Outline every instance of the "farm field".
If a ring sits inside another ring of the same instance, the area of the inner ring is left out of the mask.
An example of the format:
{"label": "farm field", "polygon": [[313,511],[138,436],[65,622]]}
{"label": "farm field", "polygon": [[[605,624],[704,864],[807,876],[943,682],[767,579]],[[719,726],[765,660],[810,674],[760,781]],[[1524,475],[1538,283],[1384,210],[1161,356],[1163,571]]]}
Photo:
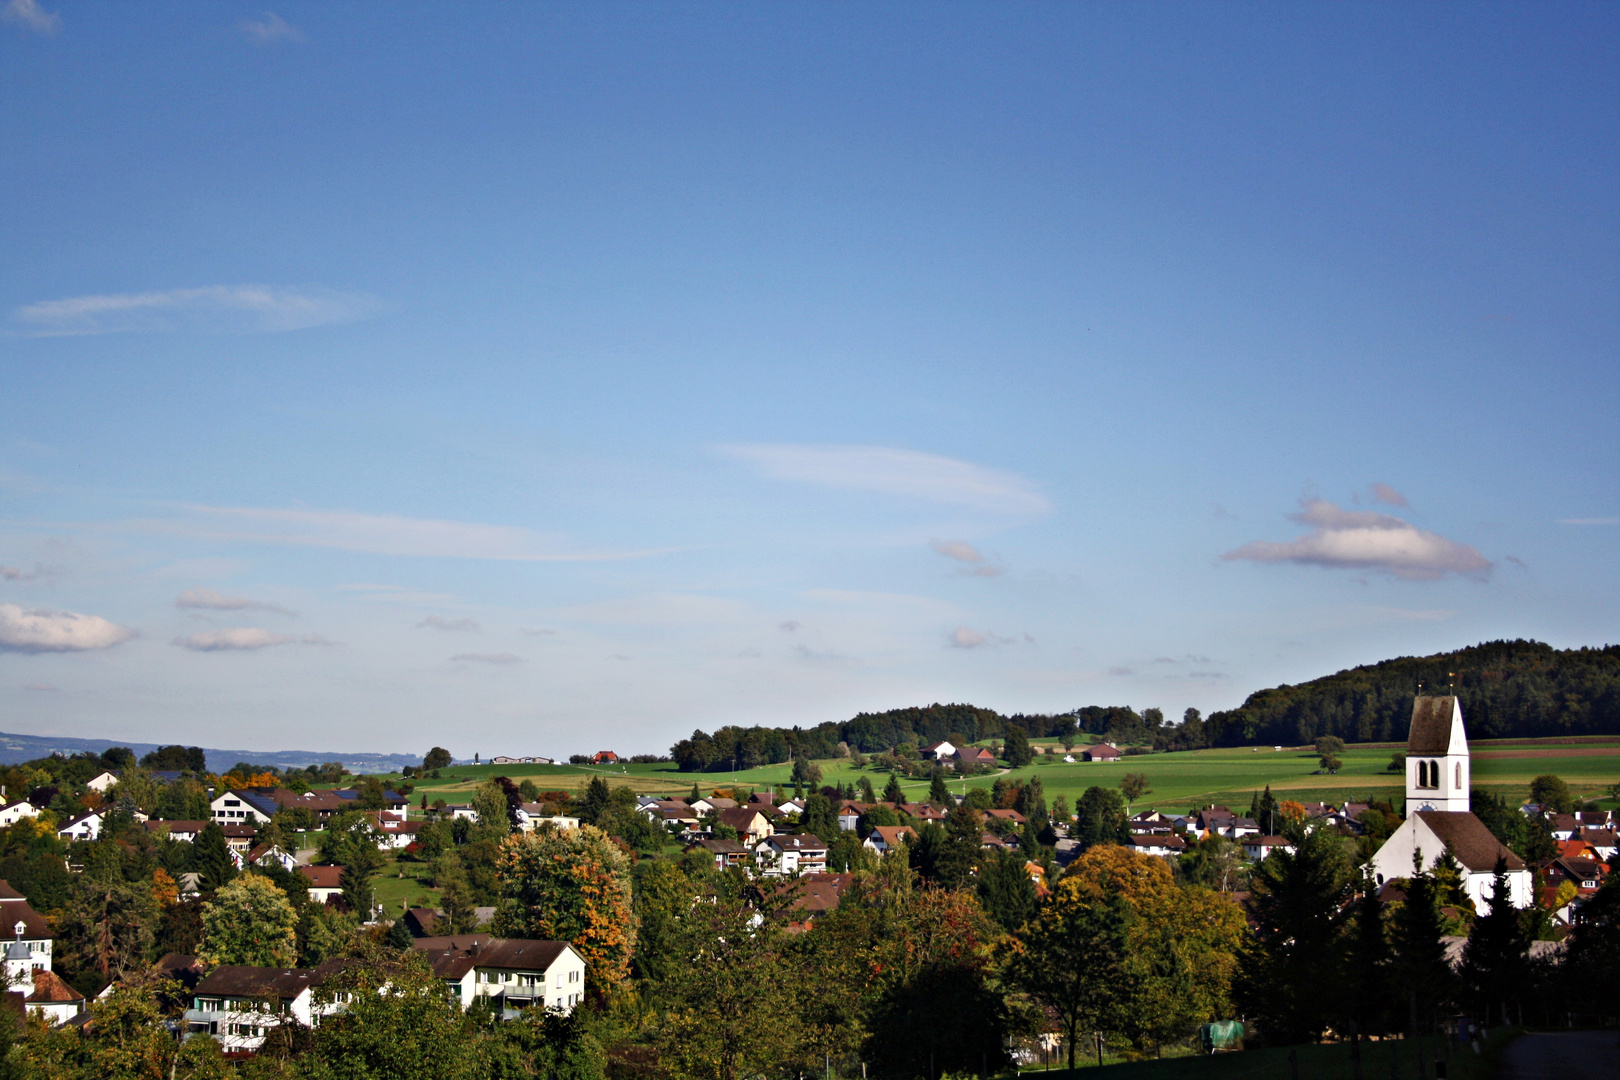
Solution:
{"label": "farm field", "polygon": [[[1071,802],[1091,785],[1116,786],[1125,771],[1146,774],[1151,790],[1133,809],[1183,810],[1213,802],[1246,807],[1252,793],[1270,785],[1275,794],[1303,802],[1401,796],[1402,776],[1385,770],[1397,745],[1352,745],[1340,756],[1345,766],[1337,775],[1319,775],[1315,752],[1299,748],[1223,748],[1128,757],[1112,763],[1063,762],[1060,755],[1041,755],[1034,764],[1008,773],[1017,778],[1039,775],[1049,800],[1061,794]],[[695,783],[704,793],[721,786],[753,790],[789,783],[792,765],[784,763],[734,771],[682,774],[670,763],[605,766],[459,765],[443,769],[441,779],[416,780],[413,803],[422,795],[452,802],[468,801],[477,784],[494,775],[531,780],[542,789],[578,791],[595,775],[640,793],[674,796],[688,794]],[[1559,743],[1512,742],[1472,744],[1474,786],[1523,802],[1532,777],[1549,772],[1561,776],[1582,798],[1598,797],[1620,778],[1620,740],[1604,739]],[[863,774],[880,790],[888,774],[874,770],[858,770],[841,760],[819,761],[824,783],[855,783]],[[927,780],[901,780],[908,797],[921,798],[929,788]],[[971,785],[989,786],[993,775],[949,782],[954,792]]]}

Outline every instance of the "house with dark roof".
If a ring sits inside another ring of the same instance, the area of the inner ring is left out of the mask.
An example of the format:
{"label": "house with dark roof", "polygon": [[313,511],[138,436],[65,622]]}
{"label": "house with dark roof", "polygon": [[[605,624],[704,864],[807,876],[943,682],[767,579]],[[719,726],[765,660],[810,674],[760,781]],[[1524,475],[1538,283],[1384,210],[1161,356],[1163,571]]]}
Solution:
{"label": "house with dark roof", "polygon": [[73,817],[59,827],[57,833],[59,838],[65,840],[84,840],[93,841],[99,838],[105,815],[98,811],[91,810]]}
{"label": "house with dark roof", "polygon": [[719,823],[734,829],[743,842],[755,845],[775,834],[775,827],[767,817],[756,807],[744,806],[733,809],[720,811],[716,814]]}
{"label": "house with dark roof", "polygon": [[1164,858],[1177,857],[1186,851],[1186,841],[1172,832],[1131,832],[1130,837],[1130,847],[1139,853]]}
{"label": "house with dark roof", "polygon": [[695,840],[684,849],[682,853],[698,851],[704,853],[712,859],[717,869],[746,865],[751,853],[750,848],[739,841],[724,838],[704,837]]}
{"label": "house with dark roof", "polygon": [[51,971],[54,934],[46,920],[31,907],[25,897],[4,880],[0,880],[0,941],[21,942],[29,950],[29,969]]}
{"label": "house with dark roof", "polygon": [[1500,859],[1504,865],[1513,906],[1527,909],[1533,901],[1531,874],[1524,862],[1500,842],[1469,809],[1470,763],[1460,705],[1454,696],[1415,698],[1407,752],[1406,801],[1408,816],[1374,855],[1370,864],[1379,885],[1412,875],[1414,860],[1427,869],[1449,852],[1463,870],[1462,886],[1482,914],[1493,891],[1493,873]]}
{"label": "house with dark roof", "polygon": [[1107,743],[1101,743],[1083,749],[1080,756],[1080,760],[1086,762],[1115,762],[1122,756],[1117,747]]}
{"label": "house with dark roof", "polygon": [[567,942],[495,938],[485,933],[447,937],[425,937],[414,940],[412,946],[424,954],[437,978],[443,981],[464,1009],[480,996],[501,1008],[503,1017],[511,1020],[532,1007],[568,1014],[582,1001],[587,964]]}
{"label": "house with dark roof", "polygon": [[773,834],[754,846],[756,860],[764,876],[787,876],[799,873],[817,873],[826,871],[828,845],[813,834]]}
{"label": "house with dark roof", "polygon": [[204,977],[192,988],[191,1007],[184,1012],[184,1039],[205,1034],[217,1040],[225,1053],[250,1053],[258,1050],[271,1030],[289,1019],[309,1028],[321,1017],[342,1008],[338,1003],[317,1003],[313,992],[333,975],[345,969],[352,961],[337,959],[309,969],[221,965]]}

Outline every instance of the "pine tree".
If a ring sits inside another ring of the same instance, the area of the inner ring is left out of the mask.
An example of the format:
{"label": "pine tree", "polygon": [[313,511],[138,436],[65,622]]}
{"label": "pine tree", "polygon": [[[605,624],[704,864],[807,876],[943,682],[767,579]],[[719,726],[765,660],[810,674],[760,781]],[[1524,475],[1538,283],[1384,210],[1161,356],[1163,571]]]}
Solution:
{"label": "pine tree", "polygon": [[943,808],[951,803],[943,769],[937,768],[932,773],[929,796],[929,802],[936,807]]}
{"label": "pine tree", "polygon": [[1382,1034],[1386,1026],[1390,955],[1384,922],[1384,912],[1376,884],[1370,878],[1362,881],[1362,894],[1356,906],[1347,934],[1344,1005],[1353,1041],[1352,1058],[1359,1062],[1361,1040],[1372,1034]]}
{"label": "pine tree", "polygon": [[982,855],[983,820],[978,812],[965,806],[957,806],[947,814],[944,840],[938,862],[938,879],[947,888],[961,888],[970,883]]}
{"label": "pine tree", "polygon": [[1493,1010],[1497,1010],[1502,1024],[1511,1022],[1511,1006],[1522,1005],[1524,994],[1531,984],[1532,970],[1529,958],[1530,940],[1518,911],[1512,902],[1505,858],[1499,857],[1494,873],[1492,894],[1486,915],[1476,920],[1463,952],[1460,974],[1468,999],[1489,1023]]}
{"label": "pine tree", "polygon": [[1443,1013],[1454,993],[1454,977],[1447,960],[1442,919],[1440,914],[1436,883],[1430,874],[1418,872],[1408,881],[1405,900],[1395,912],[1392,930],[1393,957],[1391,963],[1393,985],[1404,988],[1407,996],[1407,1034],[1413,1036],[1424,1034]]}
{"label": "pine tree", "polygon": [[210,822],[198,834],[192,846],[192,869],[200,875],[199,886],[202,892],[214,892],[232,880],[237,873],[222,828],[216,823]]}
{"label": "pine tree", "polygon": [[1277,835],[1276,819],[1277,815],[1277,801],[1267,784],[1260,799],[1253,818],[1263,831],[1265,835]]}
{"label": "pine tree", "polygon": [[403,917],[393,921],[385,940],[389,947],[401,950],[407,950],[412,948],[414,938],[406,926]]}
{"label": "pine tree", "polygon": [[869,777],[862,775],[858,783],[861,801],[868,803],[873,803],[878,802],[873,786]]}
{"label": "pine tree", "polygon": [[373,898],[373,892],[370,879],[371,875],[363,865],[345,866],[339,880],[343,896],[350,909],[363,921],[370,920]]}
{"label": "pine tree", "polygon": [[1018,853],[1003,851],[990,861],[978,879],[977,890],[982,906],[1008,933],[1014,933],[1034,916],[1038,903],[1036,890],[1025,867],[1025,857]]}
{"label": "pine tree", "polygon": [[904,801],[904,795],[896,773],[891,772],[883,794],[883,801],[898,805]]}

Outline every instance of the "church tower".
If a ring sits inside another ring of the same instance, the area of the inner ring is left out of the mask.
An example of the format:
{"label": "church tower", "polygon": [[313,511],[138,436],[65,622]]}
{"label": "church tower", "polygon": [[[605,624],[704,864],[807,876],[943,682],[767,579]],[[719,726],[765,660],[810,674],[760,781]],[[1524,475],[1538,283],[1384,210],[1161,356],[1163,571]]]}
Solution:
{"label": "church tower", "polygon": [[1406,757],[1406,815],[1422,810],[1470,812],[1470,761],[1460,704],[1456,696],[1420,697],[1415,698]]}

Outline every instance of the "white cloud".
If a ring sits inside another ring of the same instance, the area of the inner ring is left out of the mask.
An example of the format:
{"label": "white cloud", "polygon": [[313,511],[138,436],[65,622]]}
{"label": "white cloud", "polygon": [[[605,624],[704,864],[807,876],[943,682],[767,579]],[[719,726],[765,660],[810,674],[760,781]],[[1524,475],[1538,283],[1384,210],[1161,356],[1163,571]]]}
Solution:
{"label": "white cloud", "polygon": [[1558,519],[1557,523],[1569,525],[1588,526],[1620,525],[1620,517],[1595,517],[1591,518],[1572,518]]}
{"label": "white cloud", "polygon": [[183,609],[190,608],[231,611],[242,610],[264,610],[294,616],[298,613],[280,606],[240,597],[229,596],[208,588],[191,588],[184,591],[177,597],[176,606]]}
{"label": "white cloud", "polygon": [[452,632],[461,631],[474,632],[479,631],[480,625],[475,619],[465,618],[450,620],[437,615],[429,615],[421,622],[415,625],[419,629],[432,629],[444,632]]}
{"label": "white cloud", "polygon": [[0,650],[32,653],[99,650],[116,646],[135,636],[135,632],[98,616],[61,611],[27,610],[14,603],[0,603]]}
{"label": "white cloud", "polygon": [[985,645],[987,640],[984,634],[965,626],[960,626],[949,633],[948,640],[953,647],[962,648],[975,648]]}
{"label": "white cloud", "polygon": [[266,11],[262,20],[245,20],[240,25],[241,32],[248,40],[260,45],[267,45],[285,42],[296,42],[304,39],[300,30],[275,13]]}
{"label": "white cloud", "polygon": [[190,331],[221,332],[280,332],[360,320],[378,313],[381,304],[368,295],[311,288],[301,289],[259,285],[213,286],[142,293],[92,295],[37,302],[17,308],[13,317],[31,336],[70,336],[125,332]]}
{"label": "white cloud", "polygon": [[1488,577],[1494,565],[1473,547],[1415,527],[1400,519],[1371,511],[1349,511],[1320,499],[1305,500],[1301,513],[1289,515],[1290,519],[1314,527],[1311,533],[1288,542],[1254,541],[1221,555],[1221,559],[1272,563],[1287,562],[1324,567],[1379,571],[1407,580],[1430,580],[1453,574]]}
{"label": "white cloud", "polygon": [[0,20],[12,23],[41,34],[52,36],[61,28],[61,20],[58,14],[45,11],[36,0],[9,0],[0,11]]}
{"label": "white cloud", "polygon": [[312,633],[304,635],[299,639],[302,644],[318,646],[336,646],[338,643],[326,638],[321,635]]}
{"label": "white cloud", "polygon": [[1402,494],[1386,484],[1375,482],[1369,485],[1369,494],[1373,501],[1387,505],[1401,507],[1409,507],[1409,502]]}
{"label": "white cloud", "polygon": [[523,663],[523,658],[509,653],[463,653],[450,657],[453,662],[468,662],[498,665],[507,665]]}
{"label": "white cloud", "polygon": [[793,444],[746,444],[719,447],[720,453],[752,463],[759,471],[770,478],[803,482],[844,490],[870,491],[1014,516],[1037,516],[1047,514],[1052,507],[1033,481],[1018,474],[934,454],[896,448],[867,446]]}
{"label": "white cloud", "polygon": [[294,642],[295,638],[275,633],[266,629],[250,627],[238,627],[205,632],[173,639],[172,644],[195,651],[253,650]]}
{"label": "white cloud", "polygon": [[[196,506],[185,507],[196,517],[181,519],[144,519],[123,523],[126,528],[151,533],[194,537],[216,541],[303,546],[386,555],[540,562],[616,561],[660,553],[650,550],[623,552],[562,552],[555,550],[559,538],[520,527],[369,514],[350,511]],[[341,588],[360,590],[372,589],[397,594],[398,586],[352,585]]]}

